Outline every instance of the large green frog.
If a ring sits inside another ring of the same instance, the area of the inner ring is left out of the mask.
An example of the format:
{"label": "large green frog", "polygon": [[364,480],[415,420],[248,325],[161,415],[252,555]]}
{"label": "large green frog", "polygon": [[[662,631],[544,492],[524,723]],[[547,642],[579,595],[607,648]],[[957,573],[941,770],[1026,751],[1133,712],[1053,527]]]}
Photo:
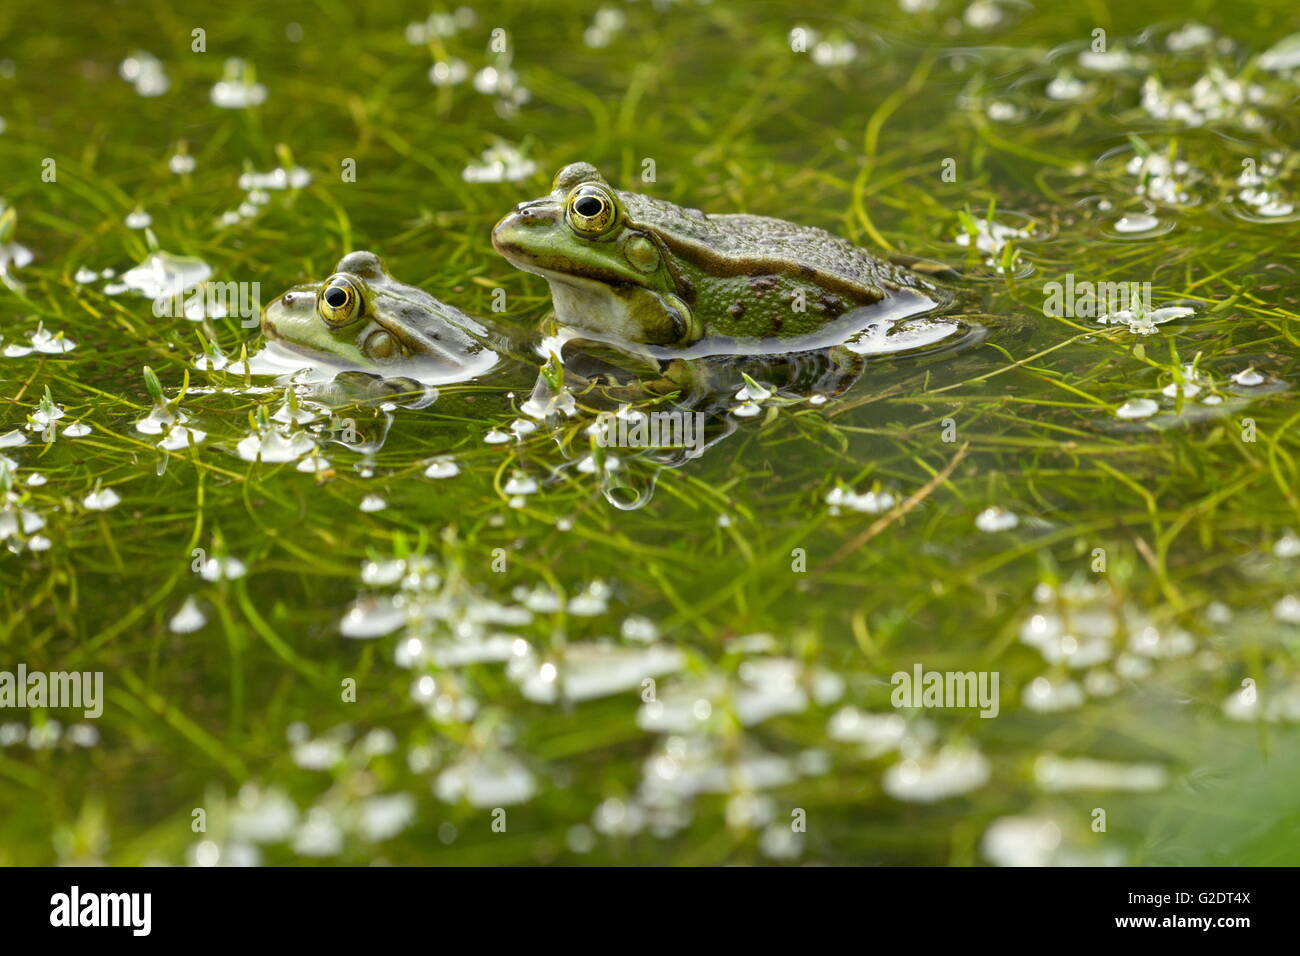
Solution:
{"label": "large green frog", "polygon": [[418,288],[393,279],[375,254],[357,250],[341,258],[331,275],[322,282],[295,286],[268,304],[262,311],[261,328],[267,339],[309,359],[343,370],[358,370],[388,376],[405,376],[428,383],[460,381],[493,369],[504,349],[502,334]]}
{"label": "large green frog", "polygon": [[826,231],[773,218],[745,214],[711,215],[639,194],[614,190],[592,165],[577,162],[558,171],[550,195],[521,204],[497,224],[492,233],[494,248],[516,267],[543,276],[549,282],[557,318],[563,324],[609,341],[678,348],[712,340],[786,340],[816,334],[847,312],[866,308],[869,313],[892,319],[918,314],[950,300],[949,294],[918,274],[887,262]]}

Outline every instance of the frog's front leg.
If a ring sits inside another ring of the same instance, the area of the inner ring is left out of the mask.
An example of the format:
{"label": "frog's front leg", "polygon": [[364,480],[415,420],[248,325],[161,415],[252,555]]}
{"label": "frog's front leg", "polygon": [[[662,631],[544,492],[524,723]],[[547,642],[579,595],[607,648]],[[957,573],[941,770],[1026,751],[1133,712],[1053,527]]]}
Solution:
{"label": "frog's front leg", "polygon": [[602,286],[592,283],[569,281],[551,281],[551,290],[555,311],[562,324],[573,328],[590,330],[604,336],[632,343],[679,346],[691,343],[702,337],[703,331],[694,312],[686,302],[675,294],[657,291],[638,285]]}
{"label": "frog's front leg", "polygon": [[695,342],[703,337],[703,328],[693,309],[679,296],[630,285],[626,291],[619,291],[628,301],[629,312],[635,327],[645,329],[654,326],[660,329],[661,340],[657,344],[684,346]]}

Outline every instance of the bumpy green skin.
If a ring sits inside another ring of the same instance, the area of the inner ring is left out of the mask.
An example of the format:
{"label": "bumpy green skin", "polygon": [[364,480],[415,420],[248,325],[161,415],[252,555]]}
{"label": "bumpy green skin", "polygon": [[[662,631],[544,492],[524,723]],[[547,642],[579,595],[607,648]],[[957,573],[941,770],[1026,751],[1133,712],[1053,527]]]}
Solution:
{"label": "bumpy green skin", "polygon": [[[708,338],[759,339],[808,335],[851,309],[882,304],[901,296],[941,304],[949,298],[938,287],[910,271],[879,260],[843,239],[821,230],[772,218],[740,214],[714,216],[635,193],[612,190],[594,167],[580,162],[566,167],[556,175],[551,195],[519,205],[493,228],[493,246],[516,267],[548,278],[558,319],[564,324],[621,341],[664,346],[687,346]],[[575,202],[597,191],[614,209],[607,228],[596,236],[575,226]]]}
{"label": "bumpy green skin", "polygon": [[[307,356],[347,368],[424,379],[441,379],[484,370],[495,365],[497,343],[485,325],[420,289],[400,282],[388,274],[379,258],[370,252],[355,251],[342,258],[329,278],[321,283],[296,286],[264,307],[260,324],[266,338]],[[359,295],[359,306],[347,321],[332,324],[326,320],[322,297],[328,289],[341,280]]]}

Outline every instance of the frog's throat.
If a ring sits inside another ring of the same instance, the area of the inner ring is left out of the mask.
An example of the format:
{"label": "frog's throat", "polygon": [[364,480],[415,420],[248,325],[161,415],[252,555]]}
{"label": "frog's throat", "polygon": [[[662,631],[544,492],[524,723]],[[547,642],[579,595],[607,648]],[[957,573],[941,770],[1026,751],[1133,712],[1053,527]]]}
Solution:
{"label": "frog's throat", "polygon": [[557,317],[562,324],[630,341],[656,345],[685,346],[703,337],[703,330],[693,309],[679,295],[658,292],[632,283],[609,283],[541,270],[536,270],[548,280]]}

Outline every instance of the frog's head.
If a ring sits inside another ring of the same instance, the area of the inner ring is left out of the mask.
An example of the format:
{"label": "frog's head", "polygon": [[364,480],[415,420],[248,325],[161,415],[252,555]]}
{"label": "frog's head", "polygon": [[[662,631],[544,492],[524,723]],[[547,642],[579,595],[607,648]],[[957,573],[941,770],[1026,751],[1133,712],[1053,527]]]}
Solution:
{"label": "frog's head", "polygon": [[521,204],[496,224],[491,235],[495,249],[516,267],[548,279],[557,312],[564,323],[630,341],[660,345],[684,344],[699,337],[670,253],[654,230],[631,220],[625,199],[588,163],[575,163],[561,169],[555,177],[550,195]]}
{"label": "frog's head", "polygon": [[267,339],[308,355],[346,368],[387,371],[414,364],[434,373],[466,366],[472,357],[484,353],[480,326],[467,316],[417,288],[393,280],[376,254],[357,250],[343,257],[325,282],[295,286],[268,304],[262,311],[261,328]]}

